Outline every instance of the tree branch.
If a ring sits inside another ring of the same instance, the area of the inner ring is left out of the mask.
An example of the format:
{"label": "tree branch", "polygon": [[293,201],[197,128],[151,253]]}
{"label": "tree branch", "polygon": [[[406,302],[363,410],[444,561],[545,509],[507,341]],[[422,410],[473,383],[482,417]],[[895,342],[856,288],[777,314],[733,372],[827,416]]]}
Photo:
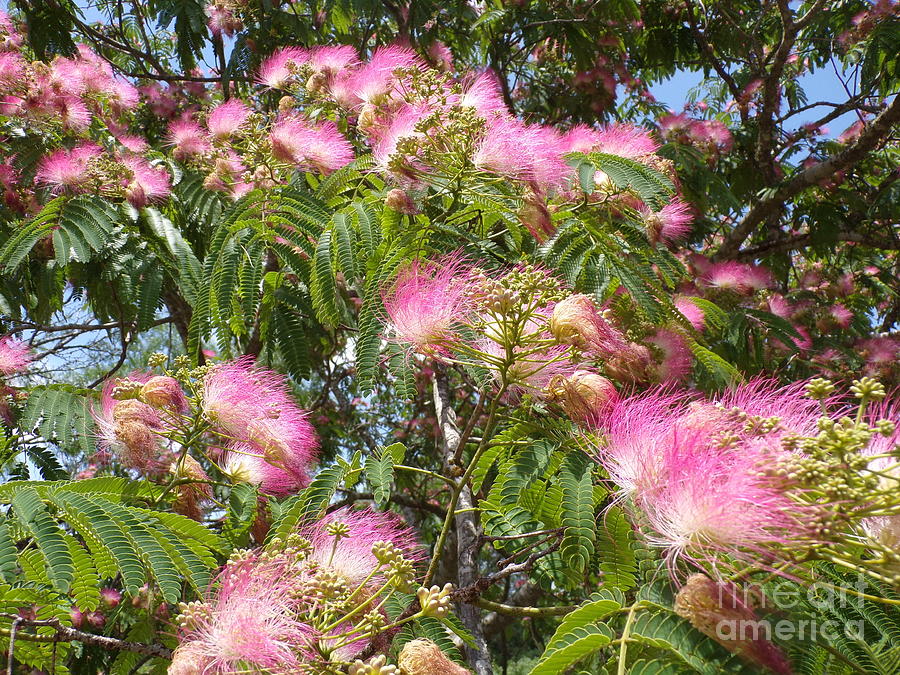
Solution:
{"label": "tree branch", "polygon": [[[14,627],[9,631],[4,630],[0,632],[9,636],[20,640],[32,642],[80,642],[86,645],[96,646],[109,650],[128,651],[152,657],[171,659],[172,650],[162,645],[132,642],[110,637],[88,633],[61,624],[58,619],[38,620],[29,620],[17,615],[2,613],[0,616],[13,619]],[[23,633],[15,628],[20,626],[39,627],[50,627],[56,632],[52,635],[39,635]],[[10,651],[12,652],[12,643],[11,639]]]}
{"label": "tree branch", "polygon": [[786,201],[792,198],[807,188],[833,175],[837,172],[849,169],[865,158],[883,139],[900,120],[900,96],[896,96],[892,102],[862,132],[854,143],[841,152],[817,164],[799,172],[769,195],[761,199],[751,207],[738,225],[728,234],[716,255],[716,259],[727,259],[737,255],[742,244],[752,233],[755,227],[782,210]]}
{"label": "tree branch", "polygon": [[[475,503],[469,485],[462,485],[457,502],[457,511],[454,519],[457,537],[458,583],[461,587],[474,584],[478,578],[478,559],[479,529],[473,509]],[[462,439],[455,413],[450,404],[449,380],[446,370],[441,367],[435,367],[433,394],[436,416],[443,441],[443,450],[445,469],[451,476],[453,470],[460,470],[455,460]],[[460,619],[475,640],[475,648],[465,647],[467,660],[477,675],[492,675],[492,670],[479,609],[471,604],[463,604],[457,608]]]}
{"label": "tree branch", "polygon": [[[740,89],[733,78],[724,67],[723,63],[717,58],[711,45],[706,39],[704,34],[700,30],[694,12],[693,4],[689,0],[685,0],[685,6],[689,24],[694,40],[700,49],[706,56],[709,62],[713,67],[718,75],[726,84],[733,97],[736,99],[740,96]],[[746,117],[746,110],[741,107],[741,113],[742,119]]]}

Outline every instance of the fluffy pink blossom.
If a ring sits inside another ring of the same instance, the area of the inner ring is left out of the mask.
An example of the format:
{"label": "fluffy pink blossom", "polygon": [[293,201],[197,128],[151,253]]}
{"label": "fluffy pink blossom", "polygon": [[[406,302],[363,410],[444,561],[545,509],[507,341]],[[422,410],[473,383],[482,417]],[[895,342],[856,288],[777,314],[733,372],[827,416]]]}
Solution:
{"label": "fluffy pink blossom", "polygon": [[853,312],[844,305],[840,303],[835,303],[829,310],[830,315],[841,328],[848,328],[854,317]]}
{"label": "fluffy pink blossom", "polygon": [[435,261],[413,261],[401,269],[392,285],[383,292],[383,303],[390,322],[393,340],[411,345],[414,349],[431,354],[447,354],[447,344],[457,339],[453,330],[470,312],[472,308],[466,276],[470,273],[468,265],[459,255],[450,255]]}
{"label": "fluffy pink blossom", "polygon": [[51,187],[54,192],[76,191],[84,186],[91,176],[91,161],[102,155],[102,148],[92,143],[82,143],[69,150],[59,149],[41,160],[35,176],[37,182]]}
{"label": "fluffy pink blossom", "polygon": [[690,323],[696,331],[703,331],[705,328],[705,316],[703,311],[693,300],[691,296],[675,296],[673,300],[675,307]]}
{"label": "fluffy pink blossom", "polygon": [[297,116],[280,120],[273,127],[269,135],[274,156],[279,159],[294,164],[303,171],[312,171],[328,174],[344,166],[354,159],[354,151],[352,145],[339,131],[335,123],[328,120],[315,125]]}
{"label": "fluffy pink blossom", "polygon": [[397,45],[391,45],[376,49],[369,62],[363,65],[350,75],[349,87],[358,99],[365,103],[377,103],[383,98],[391,94],[400,82],[395,74],[396,69],[424,68],[425,64],[411,49]]}
{"label": "fluffy pink blossom", "polygon": [[438,71],[449,72],[453,70],[453,54],[449,47],[444,43],[438,40],[433,42],[428,48],[427,53],[430,60]]}
{"label": "fluffy pink blossom", "polygon": [[743,294],[748,294],[754,291],[769,287],[772,282],[770,273],[762,267],[731,261],[727,261],[719,263],[715,263],[700,277],[699,282],[705,286],[733,291]]}
{"label": "fluffy pink blossom", "polygon": [[648,338],[648,342],[656,346],[662,352],[662,359],[657,369],[657,379],[663,383],[683,381],[690,373],[692,362],[692,354],[684,336],[677,332],[665,329],[659,329],[652,336]]}
{"label": "fluffy pink blossom", "polygon": [[256,485],[262,493],[279,498],[294,494],[309,484],[310,480],[308,467],[296,462],[289,463],[267,458],[265,450],[256,445],[248,443],[232,443],[226,451],[223,460],[223,468],[234,480]]}
{"label": "fluffy pink blossom", "polygon": [[[251,357],[244,357],[233,362],[213,366],[203,380],[202,405],[203,413],[213,426],[214,431],[222,435],[237,450],[248,450],[247,456],[259,456],[274,467],[298,476],[306,473],[316,458],[318,439],[308,419],[308,413],[300,409],[294,401],[286,378],[281,374],[257,367]],[[256,463],[251,469],[258,472],[264,469]]]}
{"label": "fluffy pink blossom", "polygon": [[288,46],[278,49],[270,56],[264,60],[260,66],[257,76],[257,81],[271,89],[284,89],[293,75],[291,70],[309,61],[309,51],[301,47]]}
{"label": "fluffy pink blossom", "polygon": [[[345,507],[329,514],[324,518],[300,530],[300,535],[312,542],[313,548],[310,554],[311,559],[328,568],[348,582],[352,588],[362,583],[379,564],[372,551],[372,546],[377,542],[390,542],[400,550],[407,559],[414,563],[423,560],[424,553],[413,530],[393,513],[368,509],[353,510]],[[349,536],[338,540],[335,545],[335,537],[327,532],[328,524],[341,522],[349,529]]]}
{"label": "fluffy pink blossom", "polygon": [[245,671],[248,665],[258,671],[297,672],[301,664],[299,653],[316,639],[312,627],[298,620],[298,610],[303,600],[297,575],[286,556],[264,558],[251,554],[235,562],[229,562],[218,576],[206,602],[206,611],[194,617],[190,625],[180,636],[180,644],[173,657],[170,673],[184,675],[200,673],[211,675],[225,675]]}
{"label": "fluffy pink blossom", "polygon": [[659,148],[659,144],[653,139],[647,130],[630,124],[617,123],[601,129],[597,132],[594,150],[600,152],[637,160],[654,153]]}
{"label": "fluffy pink blossom", "polygon": [[342,45],[340,46],[320,46],[314,47],[309,50],[309,62],[314,71],[323,73],[327,75],[333,75],[342,70],[353,67],[358,64],[359,60],[355,49],[348,45]]}
{"label": "fluffy pink blossom", "polygon": [[0,52],[0,86],[7,87],[15,86],[21,82],[25,72],[25,61],[19,53],[13,52]]}
{"label": "fluffy pink blossom", "polygon": [[245,124],[251,113],[250,107],[238,100],[233,99],[218,105],[210,111],[207,121],[207,127],[214,138],[219,140],[227,138],[239,131],[241,127]]}
{"label": "fluffy pink blossom", "polygon": [[217,36],[225,35],[230,37],[237,31],[243,29],[243,24],[241,20],[235,16],[231,9],[223,4],[214,2],[209,4],[205,9],[208,18],[207,25],[212,35]]}
{"label": "fluffy pink blossom", "polygon": [[865,369],[868,375],[877,374],[883,370],[896,365],[900,358],[900,338],[893,336],[880,336],[859,341],[855,346],[865,360]]}
{"label": "fluffy pink blossom", "polygon": [[643,206],[639,211],[644,223],[649,239],[653,242],[671,243],[684,237],[690,230],[690,226],[694,218],[693,209],[687,204],[675,198],[658,211],[652,211],[649,207]]}
{"label": "fluffy pink blossom", "polygon": [[163,200],[170,194],[171,188],[168,172],[162,167],[154,167],[144,158],[137,156],[130,156],[122,159],[122,164],[132,173],[125,186],[125,199],[136,208],[142,208],[149,204]]}
{"label": "fluffy pink blossom", "polygon": [[8,336],[0,338],[0,375],[9,376],[16,374],[25,370],[32,358],[28,345],[11,337]]}
{"label": "fluffy pink blossom", "polygon": [[128,134],[118,134],[115,139],[128,151],[139,154],[145,152],[149,147],[149,145],[145,139],[140,136]]}
{"label": "fluffy pink blossom", "polygon": [[50,103],[54,116],[62,123],[65,128],[77,131],[82,131],[88,127],[92,118],[92,114],[80,97],[67,95],[53,98]]}
{"label": "fluffy pink blossom", "polygon": [[486,71],[475,75],[470,74],[464,79],[462,85],[462,92],[458,101],[459,105],[474,108],[479,115],[487,120],[500,115],[507,115],[508,111],[496,75],[493,71]]}
{"label": "fluffy pink blossom", "polygon": [[0,50],[9,51],[13,51],[19,49],[23,43],[23,39],[21,35],[17,30],[11,18],[6,12],[0,11]]}
{"label": "fluffy pink blossom", "polygon": [[498,117],[488,121],[484,134],[473,155],[473,163],[479,169],[508,178],[531,183],[537,192],[544,193],[559,189],[567,185],[572,173],[564,158],[565,148],[562,139],[555,130],[544,127],[526,125],[512,117]]}
{"label": "fluffy pink blossom", "polygon": [[411,138],[424,139],[424,133],[415,130],[416,126],[433,111],[429,107],[421,106],[405,105],[394,114],[387,125],[378,127],[372,130],[371,135],[372,152],[376,167],[382,172],[404,182],[416,182],[416,178],[419,172],[423,170],[420,164],[414,158],[404,157],[401,167],[397,165],[397,145],[403,139]]}
{"label": "fluffy pink blossom", "polygon": [[[156,409],[135,399],[119,400],[112,396],[120,380],[110,379],[103,384],[99,409],[92,406],[91,412],[96,424],[100,451],[112,453],[123,466],[137,470],[147,475],[161,475],[168,467],[167,442],[161,434],[165,427],[164,420]],[[125,380],[133,382],[144,383],[152,377],[151,373],[133,372]]]}
{"label": "fluffy pink blossom", "polygon": [[169,144],[174,146],[174,157],[182,161],[197,155],[203,155],[211,151],[212,147],[209,141],[208,134],[193,120],[182,119],[173,121],[169,124],[167,140]]}

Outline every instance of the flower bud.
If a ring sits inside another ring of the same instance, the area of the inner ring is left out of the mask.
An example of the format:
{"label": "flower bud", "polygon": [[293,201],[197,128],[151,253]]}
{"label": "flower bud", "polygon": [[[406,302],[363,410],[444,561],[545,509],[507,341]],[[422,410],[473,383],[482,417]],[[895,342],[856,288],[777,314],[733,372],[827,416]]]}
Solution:
{"label": "flower bud", "polygon": [[188,405],[180,384],[174,378],[166,376],[155,376],[146,382],[141,389],[140,398],[152,407],[182,413],[187,411]]}
{"label": "flower bud", "polygon": [[85,616],[86,620],[89,626],[96,629],[100,629],[104,626],[106,622],[106,618],[104,614],[98,610],[86,614]]}
{"label": "flower bud", "polygon": [[379,655],[366,662],[357,659],[353,665],[351,665],[348,671],[348,675],[399,675],[399,671],[397,667],[387,663],[387,658],[383,655]]}
{"label": "flower bud", "polygon": [[72,626],[76,629],[80,629],[83,625],[85,620],[85,616],[79,608],[73,606],[70,610],[70,617]]}
{"label": "flower bud", "polygon": [[452,584],[446,583],[443,588],[434,585],[430,588],[420,587],[416,594],[422,610],[423,615],[440,618],[444,617],[450,612],[450,594],[452,591]]}
{"label": "flower bud", "polygon": [[551,396],[560,404],[565,412],[574,422],[588,426],[595,426],[617,398],[617,392],[612,382],[608,379],[596,373],[585,370],[578,370],[568,377],[557,377],[550,385]]}
{"label": "flower bud", "polygon": [[617,331],[600,316],[591,297],[581,294],[573,294],[556,304],[550,320],[550,331],[560,343],[572,345],[584,351],[597,351],[601,356],[606,356],[611,352],[617,351],[618,343],[623,342]]}
{"label": "flower bud", "polygon": [[404,215],[414,215],[420,212],[413,200],[406,191],[399,189],[391,189],[385,197],[385,206]]}
{"label": "flower bud", "polygon": [[107,587],[100,590],[100,595],[102,604],[109,609],[115,608],[121,601],[122,595],[117,589]]}
{"label": "flower bud", "polygon": [[417,639],[406,643],[400,653],[398,661],[401,671],[407,675],[469,675],[470,671],[458,665],[449,659],[434,642],[424,639]]}
{"label": "flower bud", "polygon": [[675,610],[678,615],[686,619],[698,630],[711,638],[730,651],[779,675],[790,675],[791,669],[785,656],[777,646],[762,636],[759,621],[753,609],[738,597],[739,588],[731,582],[716,582],[705,575],[699,573],[690,576],[676,596]]}

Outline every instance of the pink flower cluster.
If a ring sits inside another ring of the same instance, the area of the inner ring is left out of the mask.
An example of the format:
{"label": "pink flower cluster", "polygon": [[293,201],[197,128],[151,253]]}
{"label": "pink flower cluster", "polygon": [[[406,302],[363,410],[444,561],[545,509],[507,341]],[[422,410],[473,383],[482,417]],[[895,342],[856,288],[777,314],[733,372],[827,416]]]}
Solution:
{"label": "pink flower cluster", "polygon": [[0,420],[11,424],[13,420],[13,415],[9,399],[15,395],[15,389],[7,385],[3,380],[23,372],[28,366],[32,359],[32,355],[28,345],[9,336],[0,337]]}
{"label": "pink flower cluster", "polygon": [[686,112],[669,114],[661,117],[658,122],[661,136],[670,141],[693,146],[697,148],[705,154],[714,157],[729,152],[733,146],[733,138],[727,126],[718,120],[697,119],[689,116]]}
{"label": "pink flower cluster", "polygon": [[[328,660],[329,651],[342,660],[351,660],[371,643],[371,633],[357,625],[365,612],[359,611],[345,620],[321,599],[326,584],[331,594],[336,589],[357,605],[376,612],[381,598],[379,591],[385,583],[384,575],[372,573],[385,568],[372,551],[377,544],[391,544],[406,560],[414,563],[422,558],[415,534],[394,515],[371,511],[342,509],[300,529],[282,550],[239,551],[223,568],[204,602],[189,605],[181,617],[180,643],[169,671],[174,675],[199,673],[227,675],[247,667],[272,672],[301,672],[306,665]],[[327,532],[330,525],[341,523],[342,535]]]}
{"label": "pink flower cluster", "polygon": [[309,483],[309,469],[317,457],[318,439],[306,412],[296,406],[285,376],[257,367],[251,357],[244,357],[234,362],[213,366],[203,380],[202,412],[215,431],[226,440],[222,465],[234,478],[258,485],[263,492],[278,497],[292,494]]}
{"label": "pink flower cluster", "polygon": [[819,404],[804,395],[804,382],[781,388],[773,382],[760,380],[739,386],[708,401],[693,399],[685,394],[659,390],[617,401],[606,418],[607,442],[598,449],[597,457],[618,489],[620,499],[628,502],[647,529],[649,542],[664,549],[673,574],[680,559],[696,564],[718,562],[723,555],[739,558],[799,545],[815,537],[817,521],[815,507],[802,505],[790,495],[791,482],[776,471],[780,460],[787,456],[779,441],[787,435],[815,435],[820,411]]}
{"label": "pink flower cluster", "polygon": [[[376,168],[404,188],[417,192],[426,188],[430,179],[448,170],[448,161],[459,161],[461,149],[465,151],[469,168],[484,178],[510,180],[521,186],[525,201],[534,207],[520,217],[538,238],[552,232],[544,203],[548,198],[578,199],[582,197],[567,156],[574,152],[599,152],[630,158],[667,172],[671,169],[655,154],[660,146],[646,130],[629,124],[615,124],[601,129],[580,125],[563,134],[551,126],[524,123],[509,113],[499,81],[492,72],[469,73],[456,80],[446,79],[444,91],[424,93],[416,88],[417,76],[428,71],[429,65],[409,48],[393,45],[377,48],[368,61],[361,61],[347,47],[281,48],[265,61],[258,72],[258,81],[268,88],[304,92],[314,100],[336,105],[361,131],[372,150]],[[668,243],[684,236],[693,217],[690,209],[679,201],[660,211],[636,201],[651,239]],[[455,128],[453,120],[466,113],[474,115],[481,125],[465,130]],[[301,138],[306,131],[286,125],[276,140],[277,149],[288,144],[280,136],[289,132]],[[280,150],[289,158],[296,153]]]}

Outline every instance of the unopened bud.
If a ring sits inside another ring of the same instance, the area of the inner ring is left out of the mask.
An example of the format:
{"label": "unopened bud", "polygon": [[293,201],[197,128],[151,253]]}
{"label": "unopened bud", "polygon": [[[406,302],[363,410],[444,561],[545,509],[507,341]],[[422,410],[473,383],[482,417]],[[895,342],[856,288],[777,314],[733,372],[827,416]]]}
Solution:
{"label": "unopened bud", "polygon": [[574,422],[591,426],[596,426],[615,401],[617,397],[617,392],[612,382],[608,379],[594,372],[583,370],[579,370],[568,377],[557,377],[550,385],[551,395],[562,407],[565,412]]}
{"label": "unopened bud", "polygon": [[140,398],[152,407],[180,413],[186,412],[188,408],[188,403],[179,382],[172,377],[164,376],[154,376],[141,387]]}
{"label": "unopened bud", "polygon": [[420,212],[414,201],[405,190],[399,189],[391,189],[385,197],[385,206],[399,213],[406,215],[414,215]]}
{"label": "unopened bud", "polygon": [[416,593],[423,615],[441,618],[447,616],[450,610],[450,595],[453,589],[452,584],[448,583],[442,588],[435,585],[430,588],[420,587]]}
{"label": "unopened bud", "polygon": [[401,671],[405,675],[469,675],[470,671],[450,660],[434,642],[424,639],[417,639],[406,643],[400,653],[398,661]]}
{"label": "unopened bud", "polygon": [[697,573],[691,576],[677,594],[675,602],[675,610],[678,615],[686,619],[698,630],[714,640],[730,651],[779,675],[790,675],[791,669],[786,658],[779,648],[761,635],[760,623],[753,609],[738,597],[740,589],[731,582],[716,582],[705,575]]}

